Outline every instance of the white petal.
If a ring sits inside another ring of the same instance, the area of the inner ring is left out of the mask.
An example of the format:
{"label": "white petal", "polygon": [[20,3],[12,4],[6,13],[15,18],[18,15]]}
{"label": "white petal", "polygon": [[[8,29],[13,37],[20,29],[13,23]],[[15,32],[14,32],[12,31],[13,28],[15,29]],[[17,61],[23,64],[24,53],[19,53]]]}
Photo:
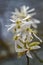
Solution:
{"label": "white petal", "polygon": [[37,28],[37,25],[34,23],[31,25],[35,28]]}
{"label": "white petal", "polygon": [[15,9],[15,13],[18,14],[19,14],[19,11],[16,7]]}
{"label": "white petal", "polygon": [[31,12],[35,11],[34,7],[33,9],[29,10],[28,13]]}
{"label": "white petal", "polygon": [[27,17],[22,20],[25,20],[29,18],[31,18],[31,15],[28,15]]}
{"label": "white petal", "polygon": [[10,27],[12,24],[8,25],[4,25],[7,27]]}
{"label": "white petal", "polygon": [[16,52],[24,52],[28,50],[26,49],[18,49],[17,47]]}
{"label": "white petal", "polygon": [[29,58],[33,58],[32,57],[29,51],[27,51],[26,54]]}
{"label": "white petal", "polygon": [[22,40],[25,41],[26,35],[26,33],[22,33]]}
{"label": "white petal", "polygon": [[26,47],[29,48],[29,47],[26,43]]}
{"label": "white petal", "polygon": [[17,41],[17,44],[21,47],[23,48],[25,46],[19,41]]}
{"label": "white petal", "polygon": [[25,20],[32,17],[33,16],[37,14],[35,13],[30,13],[32,14],[28,14],[26,18],[22,19]]}
{"label": "white petal", "polygon": [[16,41],[15,44],[15,48],[16,52],[24,52],[28,50],[24,48],[24,47],[20,49],[18,48],[17,47],[18,43]]}
{"label": "white petal", "polygon": [[15,22],[14,20],[10,19],[10,21]]}
{"label": "white petal", "polygon": [[25,11],[24,12],[28,10],[29,8],[29,6],[26,7],[24,4],[21,8],[21,11]]}
{"label": "white petal", "polygon": [[39,24],[40,22],[40,21],[36,19],[32,19],[34,23],[35,23]]}
{"label": "white petal", "polygon": [[16,24],[12,24],[8,29],[7,31],[11,30],[15,25]]}
{"label": "white petal", "polygon": [[26,25],[31,26],[29,25],[34,23],[31,21],[28,22],[25,21],[21,23],[24,23],[23,26]]}
{"label": "white petal", "polygon": [[29,6],[27,6],[26,9],[27,11],[29,8]]}
{"label": "white petal", "polygon": [[33,33],[34,37],[35,36],[41,43],[42,41],[37,35]]}
{"label": "white petal", "polygon": [[42,48],[39,46],[32,46],[31,48],[32,50]]}
{"label": "white petal", "polygon": [[33,39],[33,37],[30,31],[27,38],[29,39],[27,39],[30,43]]}
{"label": "white petal", "polygon": [[25,13],[26,7],[25,6],[26,5],[22,6],[21,10],[22,8],[22,12],[23,10]]}
{"label": "white petal", "polygon": [[32,14],[27,14],[30,15],[31,17],[37,14],[35,13],[30,13]]}

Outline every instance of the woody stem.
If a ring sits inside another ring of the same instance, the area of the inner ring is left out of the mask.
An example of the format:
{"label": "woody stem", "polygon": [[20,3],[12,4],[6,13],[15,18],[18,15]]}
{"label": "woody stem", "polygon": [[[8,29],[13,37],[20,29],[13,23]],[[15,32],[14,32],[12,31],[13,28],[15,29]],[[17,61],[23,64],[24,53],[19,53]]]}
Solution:
{"label": "woody stem", "polygon": [[29,65],[29,58],[26,54],[27,61],[27,65]]}

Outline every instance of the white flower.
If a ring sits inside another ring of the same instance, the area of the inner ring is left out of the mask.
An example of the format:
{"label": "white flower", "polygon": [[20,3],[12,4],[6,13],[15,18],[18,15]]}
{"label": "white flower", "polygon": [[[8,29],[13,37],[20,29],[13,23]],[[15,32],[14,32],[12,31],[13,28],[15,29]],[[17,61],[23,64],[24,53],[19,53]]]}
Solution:
{"label": "white flower", "polygon": [[[27,7],[25,5],[20,8],[20,11],[17,8],[15,8],[15,12],[12,12],[13,14],[12,17],[11,17],[12,19],[11,19],[13,23],[16,20],[19,18],[20,20],[25,20],[25,19],[28,19],[31,18],[32,16],[35,15],[35,13],[31,13],[32,12],[35,10],[34,8],[33,9],[29,10],[29,7]],[[29,11],[28,11],[29,10]],[[31,13],[31,14],[30,14]]]}
{"label": "white flower", "polygon": [[[31,58],[32,58],[31,54],[30,53],[31,50],[35,50],[41,48],[41,47],[37,45],[36,46],[32,45],[34,46],[26,47],[29,48],[26,53],[27,56]],[[30,49],[30,50],[29,51],[29,49]]]}
{"label": "white flower", "polygon": [[[21,28],[22,24],[20,20],[19,19],[13,23],[9,25],[4,25],[9,29],[7,31],[14,29],[15,31],[17,31]],[[16,28],[17,30],[15,30]]]}
{"label": "white flower", "polygon": [[[31,42],[33,40],[33,37],[32,34],[35,36],[35,38],[37,38],[41,42],[43,41],[35,33],[37,33],[37,31],[36,30],[34,30],[32,28],[30,28],[31,26],[30,26],[30,23],[27,24],[27,23],[22,25],[22,28],[20,29],[24,32],[21,33],[23,35],[23,38],[22,39],[24,40],[26,38],[26,35],[27,35],[28,41],[30,41]],[[38,21],[37,23],[39,23]],[[35,22],[36,23],[36,22]],[[24,38],[24,39],[23,38]]]}
{"label": "white flower", "polygon": [[35,25],[41,22],[31,17],[36,14],[34,13],[35,9],[34,8],[30,10],[29,9],[28,5],[27,8],[25,5],[21,7],[20,10],[20,11],[16,8],[15,7],[15,12],[12,12],[12,15],[10,21],[13,23],[9,25],[5,25],[8,29],[8,31],[13,29],[15,26],[17,29],[18,24],[16,23],[18,20],[19,25],[20,23],[19,28],[23,23],[23,25],[28,24],[29,24],[30,27],[31,25],[35,28],[37,28],[37,25]]}
{"label": "white flower", "polygon": [[[8,26],[8,31],[12,29],[12,28],[16,26],[16,22],[19,21],[23,24],[27,22],[27,19],[29,22],[29,18],[30,18],[36,13],[29,14],[29,13],[34,11],[35,9],[34,8],[28,11],[29,7],[23,6],[20,8],[20,12],[16,7],[15,12],[13,12],[13,16],[12,14],[10,21],[13,23],[10,25],[6,25],[7,28]],[[29,23],[31,24],[31,20]],[[25,21],[25,19],[26,19],[26,20]]]}
{"label": "white flower", "polygon": [[[41,22],[37,20],[32,18],[32,16],[36,14],[35,12],[34,14],[35,9],[34,8],[30,10],[29,11],[29,7],[26,7],[25,5],[21,7],[20,10],[20,11],[16,8],[14,13],[13,11],[13,14],[10,20],[13,22],[17,20],[19,18],[20,19],[22,23],[27,23],[27,22],[31,23],[33,27],[37,28],[37,25],[35,25]],[[31,14],[31,12],[32,12],[32,13]]]}
{"label": "white flower", "polygon": [[[39,42],[33,42],[33,40],[34,38],[33,37],[37,38],[39,41],[42,42],[42,40],[35,34],[36,32],[35,28],[37,28],[37,24],[39,24],[40,23],[40,21],[38,21],[37,19],[32,18],[33,15],[35,15],[36,13],[33,13],[35,9],[33,8],[33,9],[29,10],[29,7],[26,7],[26,6],[22,6],[19,11],[16,7],[15,12],[12,12],[13,15],[12,15],[10,20],[13,23],[9,25],[5,25],[8,29],[7,31],[11,30],[14,31],[14,36],[13,38],[15,43],[14,44],[15,44],[15,50],[16,52],[20,53],[20,52],[22,53],[22,52],[25,52],[25,54],[29,57],[32,58],[32,57],[30,53],[31,50],[39,49],[41,47],[39,46],[40,43]],[[34,35],[34,36],[33,36]]]}
{"label": "white flower", "polygon": [[31,42],[33,39],[33,37],[31,33],[30,32],[28,33],[23,33],[22,35],[22,39],[21,39],[24,43],[27,39],[28,42]]}
{"label": "white flower", "polygon": [[27,31],[23,31],[21,34],[21,36],[24,43],[27,39],[30,43],[33,39],[33,37],[31,33],[32,32]]}
{"label": "white flower", "polygon": [[41,43],[42,41],[34,32],[33,34]]}
{"label": "white flower", "polygon": [[32,51],[33,49],[33,51],[42,47],[39,46],[40,43],[38,42],[34,42],[32,43],[28,44],[30,43],[26,43],[26,44],[25,48],[24,46],[20,49],[21,48],[17,48],[17,44],[15,44],[16,46],[15,45],[16,49],[15,48],[16,52],[21,53],[25,52],[25,53],[29,58],[33,58],[32,57],[30,53],[30,51]]}
{"label": "white flower", "polygon": [[41,23],[40,22],[40,21],[34,18],[31,18],[28,22],[24,20],[25,21],[24,24],[30,24],[30,26],[34,27],[32,28],[37,28],[37,24]]}
{"label": "white flower", "polygon": [[[30,50],[28,50],[26,53],[26,54],[29,58],[33,58],[32,57],[30,53]],[[29,49],[31,49],[33,50],[41,48],[40,46],[34,46]]]}
{"label": "white flower", "polygon": [[[24,48],[24,44],[20,41],[21,37],[20,37],[20,34],[16,35],[13,38],[15,42],[15,50],[16,52],[23,52],[26,51],[27,49]],[[20,48],[17,47],[20,46]],[[20,48],[22,48],[20,49]]]}
{"label": "white flower", "polygon": [[32,18],[31,21],[33,22],[32,25],[34,28],[37,28],[37,24],[41,23],[40,22],[39,20]]}
{"label": "white flower", "polygon": [[[21,41],[15,41],[15,52],[24,52],[28,49],[25,49],[23,45],[21,45],[23,44],[19,42]],[[18,44],[21,48],[17,48]]]}

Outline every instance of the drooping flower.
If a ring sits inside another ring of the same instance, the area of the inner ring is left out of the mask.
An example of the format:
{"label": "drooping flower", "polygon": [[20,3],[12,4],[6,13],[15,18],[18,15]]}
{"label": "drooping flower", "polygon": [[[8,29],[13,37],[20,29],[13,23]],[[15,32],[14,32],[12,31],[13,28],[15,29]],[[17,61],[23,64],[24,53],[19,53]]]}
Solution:
{"label": "drooping flower", "polygon": [[27,40],[24,44],[24,46],[20,48],[21,47],[17,47],[17,44],[15,44],[16,46],[15,45],[16,49],[15,49],[18,54],[19,57],[25,54],[30,58],[32,58],[32,54],[31,56],[30,51],[33,51],[38,49],[42,47],[39,46],[40,43],[39,42],[35,42],[29,43]]}

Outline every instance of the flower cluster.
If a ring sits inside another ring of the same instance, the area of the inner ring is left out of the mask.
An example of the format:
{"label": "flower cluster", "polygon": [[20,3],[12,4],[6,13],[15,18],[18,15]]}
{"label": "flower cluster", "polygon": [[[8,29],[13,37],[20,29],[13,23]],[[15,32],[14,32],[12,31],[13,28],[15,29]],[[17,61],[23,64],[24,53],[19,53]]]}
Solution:
{"label": "flower cluster", "polygon": [[[18,52],[18,55],[23,55],[25,53],[28,57],[32,58],[31,54],[30,53],[31,50],[36,50],[36,49],[39,49],[41,47],[39,46],[40,42],[42,42],[42,40],[36,34],[37,33],[37,30],[36,29],[37,29],[37,24],[39,24],[41,22],[34,18],[33,17],[36,13],[34,12],[36,10],[33,8],[33,9],[31,9],[27,6],[27,7],[25,5],[21,7],[19,11],[17,8],[15,8],[15,12],[12,12],[13,15],[12,15],[10,20],[13,23],[9,25],[6,25],[6,27],[8,27],[8,30],[7,31],[13,30],[14,33],[14,37],[13,38],[14,39],[14,44],[15,44],[15,51]],[[34,37],[37,38],[39,40],[38,42],[34,42]],[[39,42],[39,41],[41,41]]]}

